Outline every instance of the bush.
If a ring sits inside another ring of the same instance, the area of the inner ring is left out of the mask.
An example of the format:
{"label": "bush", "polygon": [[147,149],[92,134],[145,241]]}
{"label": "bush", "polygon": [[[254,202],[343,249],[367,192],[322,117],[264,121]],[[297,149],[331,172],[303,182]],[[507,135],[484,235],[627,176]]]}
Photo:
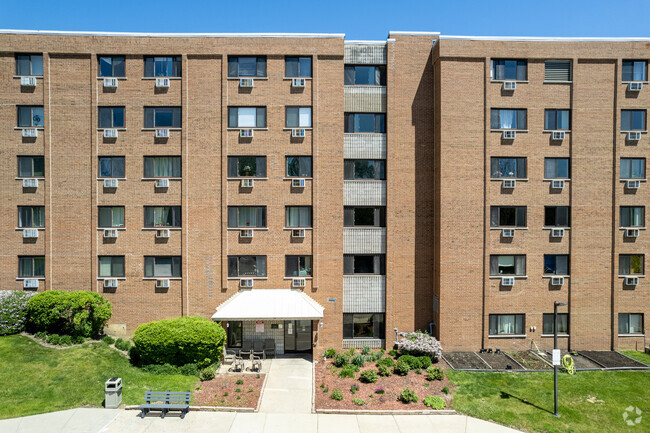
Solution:
{"label": "bush", "polygon": [[367,370],[360,373],[360,381],[366,383],[373,383],[377,382],[378,378],[378,376],[377,371],[373,370]]}
{"label": "bush", "polygon": [[351,359],[350,363],[359,367],[363,367],[365,363],[364,358],[362,355],[356,355]]}
{"label": "bush", "polygon": [[124,340],[120,338],[118,338],[115,342],[115,347],[120,350],[125,351],[129,351],[132,345],[130,341],[128,340]]}
{"label": "bush", "polygon": [[196,364],[190,363],[188,363],[178,368],[179,375],[180,374],[186,376],[198,376],[200,373],[199,369]]}
{"label": "bush", "polygon": [[419,364],[419,368],[423,369],[427,370],[426,369],[430,367],[432,363],[431,359],[427,356],[421,356],[416,358]]}
{"label": "bush", "polygon": [[378,370],[378,372],[379,376],[386,377],[390,376],[392,374],[390,369],[387,366],[383,365],[379,365]]}
{"label": "bush", "polygon": [[386,357],[381,359],[377,362],[377,366],[381,366],[382,365],[386,367],[393,367],[395,363],[394,359],[389,357]]}
{"label": "bush", "polygon": [[398,399],[404,403],[417,402],[418,398],[414,391],[409,389],[410,388],[406,387],[400,392]]}
{"label": "bush", "polygon": [[347,354],[341,353],[336,355],[335,355],[333,363],[335,366],[340,368],[349,363],[349,357]]}
{"label": "bush", "polygon": [[398,355],[398,351],[394,349],[392,349],[388,352],[390,356],[395,357]]}
{"label": "bush", "polygon": [[378,386],[374,391],[374,393],[379,394],[384,394],[385,392],[385,388],[382,386]]}
{"label": "bush", "polygon": [[208,319],[199,317],[183,317],[174,319],[168,319],[147,323],[139,326],[134,333],[133,340],[139,360],[145,364],[160,364],[169,363],[173,365],[181,365],[193,363],[202,368],[210,365],[219,360],[222,354],[226,336],[224,329],[221,325]]}
{"label": "bush", "polygon": [[407,375],[410,370],[410,367],[408,363],[404,361],[400,360],[398,360],[393,369],[393,372],[398,375],[403,376]]}
{"label": "bush", "polygon": [[108,335],[107,335],[102,338],[102,341],[110,345],[110,344],[114,344],[116,340],[112,337]]}
{"label": "bush", "polygon": [[27,322],[28,308],[28,302],[35,292],[25,292],[13,291],[0,291],[0,336],[3,335],[17,334],[23,331]]}
{"label": "bush", "polygon": [[[341,370],[339,373],[339,377],[342,378],[354,378],[355,376],[356,371],[358,371],[358,367],[351,365],[345,365]],[[357,368],[355,371],[355,367]]]}
{"label": "bush", "polygon": [[331,398],[335,400],[340,401],[343,399],[343,395],[341,391],[337,389],[334,389],[331,394]]}
{"label": "bush", "polygon": [[440,367],[430,366],[427,370],[427,380],[433,381],[434,380],[443,380],[444,378],[444,373]]}
{"label": "bush", "polygon": [[372,349],[368,346],[363,346],[361,353],[362,355],[366,355],[370,354],[371,350]]}
{"label": "bush", "polygon": [[46,339],[46,342],[53,345],[58,345],[60,340],[60,336],[57,334],[49,334]]}
{"label": "bush", "polygon": [[335,357],[336,355],[336,350],[329,348],[331,349],[327,349],[324,353],[324,357],[331,359]]}
{"label": "bush", "polygon": [[442,388],[441,392],[443,392],[445,394],[449,394],[450,390],[449,387],[446,386]]}
{"label": "bush", "polygon": [[416,356],[428,356],[434,361],[438,361],[442,352],[442,348],[439,341],[432,336],[428,334],[419,331],[415,332],[411,332],[400,334],[404,337],[399,341],[398,346],[401,352]]}
{"label": "bush", "polygon": [[348,348],[347,354],[349,358],[350,358],[356,354],[356,349],[354,348],[350,348],[349,350]]}
{"label": "bush", "polygon": [[215,369],[210,367],[207,367],[200,371],[199,378],[202,381],[206,381],[214,379],[215,375]]}
{"label": "bush", "polygon": [[437,396],[431,396],[431,395],[424,398],[423,402],[424,404],[429,407],[435,410],[440,410],[445,409],[446,405],[446,404],[445,400],[441,397]]}
{"label": "bush", "polygon": [[357,390],[358,392],[360,388],[359,385],[355,384],[353,384],[350,389],[350,390],[352,394],[356,394]]}
{"label": "bush", "polygon": [[174,366],[170,364],[156,365],[158,364],[147,365],[142,367],[142,370],[148,373],[159,375],[168,375],[179,374],[179,367]]}
{"label": "bush", "polygon": [[85,338],[84,337],[80,335],[70,337],[72,338],[72,343],[75,344],[81,344],[85,342]]}
{"label": "bush", "polygon": [[352,401],[355,405],[359,406],[363,406],[365,403],[366,402],[362,399],[358,398],[353,398]]}
{"label": "bush", "polygon": [[34,335],[34,337],[45,340],[47,338],[47,334],[48,333],[40,331],[42,332],[36,332]]}
{"label": "bush", "polygon": [[73,344],[72,339],[73,338],[69,335],[64,335],[60,337],[59,342],[58,344],[64,346],[69,346]]}
{"label": "bush", "polygon": [[408,365],[411,370],[415,370],[419,368],[420,364],[417,358],[413,356],[409,355],[403,355],[398,358],[398,362],[402,361],[408,364]]}
{"label": "bush", "polygon": [[237,386],[238,385],[242,385],[244,383],[243,380],[239,379],[236,381]]}

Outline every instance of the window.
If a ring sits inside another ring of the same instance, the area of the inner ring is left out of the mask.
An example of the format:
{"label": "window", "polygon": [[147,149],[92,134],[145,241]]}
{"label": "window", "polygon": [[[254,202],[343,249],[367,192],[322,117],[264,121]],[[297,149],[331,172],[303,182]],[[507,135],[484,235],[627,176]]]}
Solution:
{"label": "window", "polygon": [[228,128],[266,128],[266,107],[228,107],[229,119]]}
{"label": "window", "polygon": [[491,61],[491,78],[494,80],[514,80],[525,81],[527,78],[527,60],[518,60],[496,59]]}
{"label": "window", "polygon": [[344,275],[366,274],[377,275],[385,275],[385,254],[367,255],[356,255],[344,254]]}
{"label": "window", "polygon": [[44,256],[23,256],[19,258],[19,263],[18,278],[24,278],[45,277],[45,260]]}
{"label": "window", "polygon": [[312,256],[285,256],[285,277],[295,277],[312,276]]}
{"label": "window", "polygon": [[98,56],[98,68],[100,77],[125,77],[125,56]]}
{"label": "window", "polygon": [[117,228],[125,226],[124,217],[124,206],[116,206],[112,207],[108,206],[100,206],[98,209],[98,227],[103,228]]}
{"label": "window", "polygon": [[285,77],[312,77],[312,57],[285,57]]}
{"label": "window", "polygon": [[312,206],[286,206],[286,227],[303,227],[307,228],[312,227]]}
{"label": "window", "polygon": [[262,156],[228,156],[228,177],[232,178],[243,177],[266,177],[266,157]]}
{"label": "window", "polygon": [[144,178],[164,178],[166,177],[181,178],[181,156],[144,156]]}
{"label": "window", "polygon": [[385,165],[385,160],[344,160],[344,179],[347,180],[373,179],[378,180],[386,180]]}
{"label": "window", "polygon": [[634,130],[645,131],[645,126],[646,110],[621,110],[621,131],[636,131]]}
{"label": "window", "polygon": [[345,65],[344,85],[369,85],[386,86],[386,66],[360,65]]}
{"label": "window", "polygon": [[144,209],[145,227],[181,227],[181,206],[145,206]]}
{"label": "window", "polygon": [[99,157],[99,178],[125,178],[125,158],[120,156],[114,157]]}
{"label": "window", "polygon": [[569,158],[545,158],[544,177],[547,179],[566,179],[570,178],[570,171]]}
{"label": "window", "polygon": [[98,107],[98,122],[99,128],[123,128],[125,125],[125,107]]}
{"label": "window", "polygon": [[644,255],[636,254],[619,254],[619,275],[644,275]]}
{"label": "window", "polygon": [[266,277],[266,268],[267,256],[228,256],[228,277]]}
{"label": "window", "polygon": [[570,207],[566,206],[545,206],[545,214],[544,225],[547,227],[570,227]]}
{"label": "window", "polygon": [[18,156],[18,177],[44,177],[44,156]]}
{"label": "window", "polygon": [[43,106],[17,106],[18,118],[18,127],[44,127],[44,110]]}
{"label": "window", "polygon": [[570,110],[566,109],[545,109],[545,130],[571,130],[570,121]]}
{"label": "window", "polygon": [[[543,313],[543,335],[553,335],[555,326],[554,319],[554,314],[550,313]],[[567,335],[569,332],[569,320],[568,313],[557,313],[558,332],[559,335]]]}
{"label": "window", "polygon": [[527,129],[527,109],[499,109],[493,108],[491,111],[491,129],[508,129],[523,130]]}
{"label": "window", "polygon": [[286,156],[286,177],[312,177],[312,156]]}
{"label": "window", "polygon": [[344,207],[344,227],[386,227],[386,209],[383,205],[382,207]]}
{"label": "window", "polygon": [[645,179],[645,158],[621,158],[620,163],[620,175],[621,179]]}
{"label": "window", "polygon": [[570,261],[568,255],[544,255],[544,269],[543,271],[544,275],[570,275]]}
{"label": "window", "polygon": [[124,256],[99,256],[98,259],[99,273],[98,277],[125,277],[124,266]]}
{"label": "window", "polygon": [[490,221],[491,227],[526,227],[526,214],[527,208],[524,206],[491,206]]}
{"label": "window", "polygon": [[181,56],[168,56],[164,57],[144,57],[144,69],[145,77],[181,77]]}
{"label": "window", "polygon": [[545,62],[545,73],[544,82],[569,82],[572,80],[571,73],[571,61],[562,61],[550,60]]}
{"label": "window", "polygon": [[518,157],[491,157],[491,178],[526,178],[526,158]]}
{"label": "window", "polygon": [[524,335],[524,328],[525,314],[489,314],[489,335]]}
{"label": "window", "polygon": [[228,77],[266,77],[266,57],[235,56],[230,56],[228,59]]}
{"label": "window", "polygon": [[44,206],[18,206],[18,226],[22,228],[40,227],[44,227]]}
{"label": "window", "polygon": [[642,227],[645,225],[644,220],[644,207],[620,206],[620,227]]}
{"label": "window", "polygon": [[618,334],[644,334],[643,317],[643,313],[619,313],[618,316],[619,325],[618,326]]}
{"label": "window", "polygon": [[181,118],[181,107],[145,107],[144,110],[145,117],[144,128],[181,128],[182,123]]}
{"label": "window", "polygon": [[145,268],[145,277],[181,277],[181,256],[145,256],[144,260]]}
{"label": "window", "polygon": [[228,206],[228,227],[235,228],[266,227],[266,206]]}
{"label": "window", "polygon": [[381,313],[343,313],[343,338],[347,339],[364,338],[383,339],[385,338],[385,314]]}
{"label": "window", "polygon": [[227,324],[227,348],[241,348],[243,340],[243,332],[242,321],[228,321]]}
{"label": "window", "polygon": [[17,54],[16,57],[16,75],[21,76],[43,76],[43,58],[41,54]]}
{"label": "window", "polygon": [[382,113],[344,113],[345,118],[344,133],[386,133],[386,115]]}
{"label": "window", "polygon": [[311,128],[312,124],[312,107],[286,107],[286,128]]}
{"label": "window", "polygon": [[622,81],[626,82],[629,81],[647,81],[647,60],[624,60],[622,63]]}
{"label": "window", "polygon": [[526,255],[490,255],[490,276],[526,276]]}

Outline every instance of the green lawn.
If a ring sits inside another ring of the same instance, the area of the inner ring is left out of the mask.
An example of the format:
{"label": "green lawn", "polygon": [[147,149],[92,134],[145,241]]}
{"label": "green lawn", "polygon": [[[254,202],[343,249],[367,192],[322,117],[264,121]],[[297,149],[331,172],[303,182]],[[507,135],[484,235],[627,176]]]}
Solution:
{"label": "green lawn", "polygon": [[619,351],[622,353],[627,356],[645,364],[649,366],[650,366],[650,354],[647,354],[643,352],[637,351]]}
{"label": "green lawn", "polygon": [[[559,374],[559,418],[553,417],[553,373],[484,373],[449,371],[448,376],[455,386],[453,408],[468,415],[496,422],[508,426],[530,432],[586,432],[605,431],[609,432],[650,431],[650,371],[598,371],[578,372],[573,376],[563,373]],[[643,418],[640,424],[633,427],[627,426],[623,419],[623,413],[628,406],[635,406],[643,411]],[[650,362],[650,356],[638,352],[633,354],[635,358],[643,362]],[[625,352],[629,357],[631,352]]]}
{"label": "green lawn", "polygon": [[61,350],[46,348],[25,337],[16,335],[0,337],[0,419],[36,414],[84,406],[101,407],[104,399],[104,381],[113,376],[121,377],[123,381],[123,404],[141,404],[145,389],[164,390],[170,389],[177,391],[193,390],[199,380],[194,377],[175,375],[155,375],[143,372],[137,368],[133,367],[125,357],[104,343],[100,342]]}

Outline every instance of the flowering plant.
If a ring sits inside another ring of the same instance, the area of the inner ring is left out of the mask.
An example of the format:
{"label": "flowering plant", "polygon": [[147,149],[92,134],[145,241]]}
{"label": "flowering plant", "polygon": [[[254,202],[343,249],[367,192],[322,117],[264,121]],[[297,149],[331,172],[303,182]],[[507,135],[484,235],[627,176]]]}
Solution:
{"label": "flowering plant", "polygon": [[403,353],[407,353],[416,356],[429,356],[433,361],[437,361],[440,357],[442,352],[442,348],[440,343],[437,339],[430,335],[419,331],[414,332],[399,333],[403,338],[398,343],[399,350]]}
{"label": "flowering plant", "polygon": [[374,393],[379,394],[384,394],[385,392],[385,388],[382,386],[378,386],[374,391]]}
{"label": "flowering plant", "polygon": [[27,303],[29,299],[34,293],[30,292],[8,290],[6,291],[0,291],[0,335],[6,335],[19,333],[24,329],[27,315]]}
{"label": "flowering plant", "polygon": [[245,166],[244,168],[243,166],[243,171],[245,172],[249,172],[251,171],[251,167],[249,166]]}

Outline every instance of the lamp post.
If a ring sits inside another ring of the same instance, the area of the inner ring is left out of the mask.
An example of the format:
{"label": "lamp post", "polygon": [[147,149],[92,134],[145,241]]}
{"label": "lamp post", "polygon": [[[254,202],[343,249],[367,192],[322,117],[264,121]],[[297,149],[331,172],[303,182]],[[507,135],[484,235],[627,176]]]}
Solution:
{"label": "lamp post", "polygon": [[554,322],[554,344],[553,357],[554,379],[554,416],[559,418],[558,407],[558,375],[559,355],[559,351],[557,343],[558,329],[557,312],[558,306],[565,306],[569,303],[560,303],[554,300],[554,314],[553,318]]}

